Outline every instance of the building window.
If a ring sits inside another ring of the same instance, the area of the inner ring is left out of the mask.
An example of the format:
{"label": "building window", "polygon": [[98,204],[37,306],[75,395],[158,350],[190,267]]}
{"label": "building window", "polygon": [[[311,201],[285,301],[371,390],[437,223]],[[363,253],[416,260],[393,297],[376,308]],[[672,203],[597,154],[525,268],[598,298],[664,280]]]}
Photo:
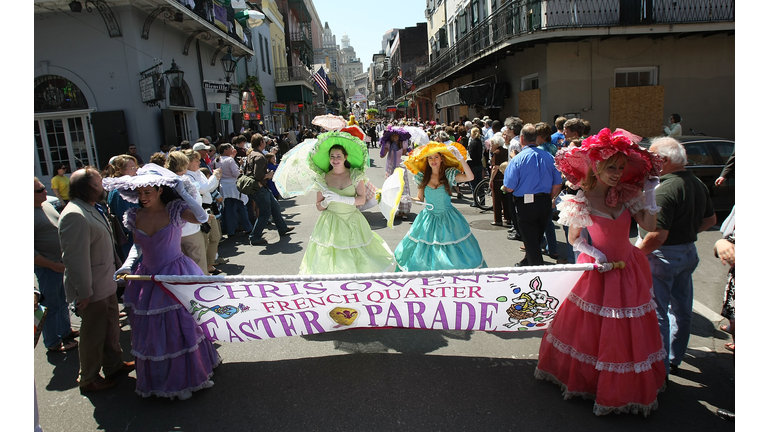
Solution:
{"label": "building window", "polygon": [[653,86],[658,85],[658,67],[640,67],[638,68],[619,68],[615,69],[615,87]]}
{"label": "building window", "polygon": [[267,71],[271,76],[271,67],[269,51],[269,44],[265,39],[264,47],[265,45],[266,56],[265,54],[266,60]]}
{"label": "building window", "polygon": [[539,88],[539,83],[538,74],[531,74],[521,78],[521,82],[520,91],[525,91],[537,89]]}

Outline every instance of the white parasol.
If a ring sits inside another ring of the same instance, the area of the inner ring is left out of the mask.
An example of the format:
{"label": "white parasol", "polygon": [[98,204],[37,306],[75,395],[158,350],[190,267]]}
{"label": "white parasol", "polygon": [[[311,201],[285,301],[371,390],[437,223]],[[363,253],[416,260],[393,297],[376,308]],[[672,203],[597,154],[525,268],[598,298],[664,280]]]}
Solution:
{"label": "white parasol", "polygon": [[418,127],[414,126],[405,126],[402,128],[410,133],[410,140],[413,144],[420,145],[424,145],[429,143],[430,141],[428,134],[422,129]]}
{"label": "white parasol", "polygon": [[357,92],[351,99],[352,101],[357,102],[366,102],[367,100],[367,98],[363,95],[361,93]]}
{"label": "white parasol", "polygon": [[329,131],[337,131],[347,126],[347,121],[343,117],[330,114],[323,115],[317,116],[313,119],[311,123],[315,125],[319,126]]}
{"label": "white parasol", "polygon": [[311,191],[321,190],[322,188],[317,181],[317,173],[312,170],[309,166],[309,162],[310,154],[314,147],[318,139],[306,139],[284,155],[272,179],[279,192],[282,197],[287,198],[305,194]]}
{"label": "white parasol", "polygon": [[425,205],[429,208],[433,208],[432,204],[427,204],[420,201],[413,201],[410,196],[403,196],[404,186],[404,169],[397,167],[393,172],[384,182],[379,192],[379,206],[380,210],[387,221],[387,227],[393,228],[394,217],[398,209],[400,202],[410,202]]}

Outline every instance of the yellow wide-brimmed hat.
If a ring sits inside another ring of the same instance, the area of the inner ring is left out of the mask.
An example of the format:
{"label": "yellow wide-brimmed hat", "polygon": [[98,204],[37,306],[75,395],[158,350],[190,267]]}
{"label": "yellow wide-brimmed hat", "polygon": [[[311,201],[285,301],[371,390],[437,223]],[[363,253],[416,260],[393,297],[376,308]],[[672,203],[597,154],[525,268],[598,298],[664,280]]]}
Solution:
{"label": "yellow wide-brimmed hat", "polygon": [[[443,163],[448,167],[455,168],[462,172],[464,171],[462,164],[450,151],[447,144],[432,141],[425,145],[420,146],[410,152],[407,159],[404,164],[408,170],[415,174],[419,172],[424,172],[427,164],[427,157],[437,153],[441,153],[443,157]],[[468,154],[466,148],[458,142],[449,143],[456,147],[465,161]]]}

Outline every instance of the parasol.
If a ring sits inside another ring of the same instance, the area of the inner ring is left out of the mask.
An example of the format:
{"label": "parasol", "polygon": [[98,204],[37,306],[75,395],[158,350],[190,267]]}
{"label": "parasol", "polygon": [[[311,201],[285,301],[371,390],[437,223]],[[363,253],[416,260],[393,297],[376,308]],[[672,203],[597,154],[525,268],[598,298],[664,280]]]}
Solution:
{"label": "parasol", "polygon": [[413,144],[417,145],[421,145],[428,144],[430,141],[428,134],[422,129],[418,127],[412,126],[406,126],[402,128],[410,133],[410,140]]}
{"label": "parasol", "polygon": [[272,179],[279,192],[282,197],[287,198],[305,194],[314,190],[321,190],[322,188],[317,181],[317,173],[311,169],[308,162],[311,153],[315,146],[317,139],[306,139],[284,155]]}
{"label": "parasol", "polygon": [[317,116],[313,119],[311,123],[315,125],[319,126],[329,131],[337,131],[347,126],[347,121],[343,117],[330,114],[323,115]]}
{"label": "parasol", "polygon": [[404,177],[404,169],[397,167],[393,172],[384,182],[379,193],[379,206],[380,210],[387,221],[387,227],[393,228],[394,217],[401,201],[425,205],[429,208],[434,207],[430,204],[423,203],[420,201],[413,201],[410,196],[403,196],[404,186],[405,186]]}
{"label": "parasol", "polygon": [[351,99],[352,101],[357,102],[366,102],[367,100],[367,98],[363,95],[361,93],[357,92]]}

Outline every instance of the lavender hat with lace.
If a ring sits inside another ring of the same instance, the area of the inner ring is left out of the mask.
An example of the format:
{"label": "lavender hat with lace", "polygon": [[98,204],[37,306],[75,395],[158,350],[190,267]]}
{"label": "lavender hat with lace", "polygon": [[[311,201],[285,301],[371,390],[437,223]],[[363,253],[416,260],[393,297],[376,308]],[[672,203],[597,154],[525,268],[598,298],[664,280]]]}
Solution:
{"label": "lavender hat with lace", "polygon": [[149,186],[166,186],[174,188],[180,180],[184,183],[186,191],[192,196],[198,193],[193,184],[169,170],[153,163],[149,163],[140,168],[137,172],[136,176],[125,176],[113,178],[103,178],[102,183],[105,190],[111,191],[116,189],[125,200],[132,203],[139,203],[137,188]]}

